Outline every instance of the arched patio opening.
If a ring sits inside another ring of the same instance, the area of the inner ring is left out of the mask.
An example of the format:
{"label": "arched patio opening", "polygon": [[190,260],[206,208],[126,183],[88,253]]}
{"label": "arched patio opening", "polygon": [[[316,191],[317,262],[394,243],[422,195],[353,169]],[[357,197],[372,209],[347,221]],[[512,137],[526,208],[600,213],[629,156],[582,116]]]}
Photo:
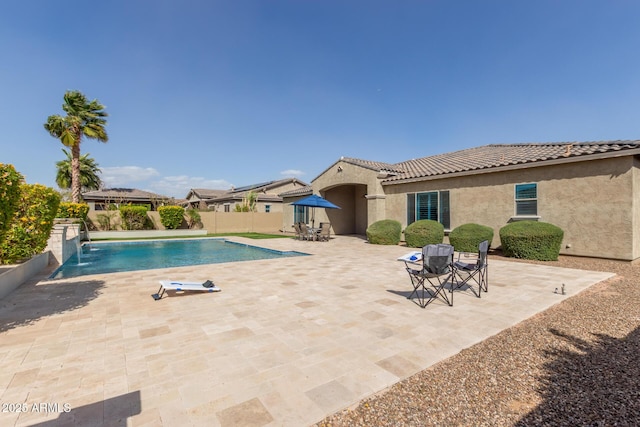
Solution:
{"label": "arched patio opening", "polygon": [[367,200],[365,196],[367,193],[367,186],[362,184],[343,184],[320,191],[320,195],[338,206],[342,209],[326,209],[323,214],[327,217],[332,226],[333,234],[346,235],[357,234],[362,235],[366,234],[367,222]]}

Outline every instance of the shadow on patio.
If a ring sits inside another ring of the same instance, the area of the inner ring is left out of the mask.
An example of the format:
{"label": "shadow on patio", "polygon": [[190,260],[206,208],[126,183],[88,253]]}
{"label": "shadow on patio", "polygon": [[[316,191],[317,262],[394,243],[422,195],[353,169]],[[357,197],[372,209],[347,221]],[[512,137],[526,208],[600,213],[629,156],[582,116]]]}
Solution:
{"label": "shadow on patio", "polygon": [[104,287],[104,282],[95,280],[73,282],[57,281],[40,282],[32,281],[24,284],[0,301],[0,333],[17,327],[30,324],[37,320],[54,314],[61,313],[83,307],[100,295],[100,289]]}
{"label": "shadow on patio", "polygon": [[127,419],[141,412],[141,406],[140,391],[135,391],[108,399],[90,404],[84,405],[77,408],[70,408],[69,412],[62,412],[56,419],[39,423],[32,424],[33,427],[49,427],[65,425],[73,425],[77,426],[88,425],[105,425],[117,427],[123,427],[127,426]]}

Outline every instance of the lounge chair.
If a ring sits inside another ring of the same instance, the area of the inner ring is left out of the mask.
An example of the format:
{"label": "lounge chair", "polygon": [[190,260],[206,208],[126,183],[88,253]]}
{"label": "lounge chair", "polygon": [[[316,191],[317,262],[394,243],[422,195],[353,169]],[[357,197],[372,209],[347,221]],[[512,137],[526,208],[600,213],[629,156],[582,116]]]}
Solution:
{"label": "lounge chair", "polygon": [[222,290],[219,288],[209,280],[208,280],[204,282],[189,282],[167,281],[160,281],[160,287],[158,293],[150,295],[156,300],[160,300],[163,296],[166,290],[186,291],[195,291],[218,292]]}

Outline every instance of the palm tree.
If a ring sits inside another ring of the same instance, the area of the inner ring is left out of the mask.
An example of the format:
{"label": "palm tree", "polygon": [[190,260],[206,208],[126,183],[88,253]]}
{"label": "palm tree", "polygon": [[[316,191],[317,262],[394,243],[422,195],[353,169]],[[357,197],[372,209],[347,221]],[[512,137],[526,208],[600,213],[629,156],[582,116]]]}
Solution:
{"label": "palm tree", "polygon": [[[94,159],[89,157],[89,153],[81,155],[79,159],[80,167],[80,176],[81,190],[83,191],[97,190],[101,188],[102,182],[99,176],[100,170],[99,166]],[[64,149],[62,149],[67,158],[56,163],[57,170],[56,179],[57,185],[62,189],[68,189],[71,187],[72,175],[72,156],[70,152]]]}
{"label": "palm tree", "polygon": [[71,149],[71,180],[72,200],[75,204],[81,201],[81,187],[80,148],[83,136],[90,139],[95,139],[101,142],[108,142],[108,136],[105,129],[107,113],[103,111],[105,107],[96,100],[90,101],[79,91],[67,91],[64,96],[64,102],[61,108],[66,112],[66,116],[54,115],[49,116],[44,126],[51,136],[60,139],[63,145]]}

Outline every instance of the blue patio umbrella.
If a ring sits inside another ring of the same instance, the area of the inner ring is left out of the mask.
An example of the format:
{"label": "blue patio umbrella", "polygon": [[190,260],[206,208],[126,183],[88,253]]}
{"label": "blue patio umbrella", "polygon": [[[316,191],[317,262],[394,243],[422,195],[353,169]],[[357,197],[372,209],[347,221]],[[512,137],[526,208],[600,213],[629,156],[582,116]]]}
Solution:
{"label": "blue patio umbrella", "polygon": [[314,227],[315,215],[315,207],[334,209],[340,209],[340,207],[325,199],[318,195],[312,194],[312,195],[302,199],[296,201],[291,203],[291,205],[298,206],[304,206],[313,208],[312,213],[312,227]]}

